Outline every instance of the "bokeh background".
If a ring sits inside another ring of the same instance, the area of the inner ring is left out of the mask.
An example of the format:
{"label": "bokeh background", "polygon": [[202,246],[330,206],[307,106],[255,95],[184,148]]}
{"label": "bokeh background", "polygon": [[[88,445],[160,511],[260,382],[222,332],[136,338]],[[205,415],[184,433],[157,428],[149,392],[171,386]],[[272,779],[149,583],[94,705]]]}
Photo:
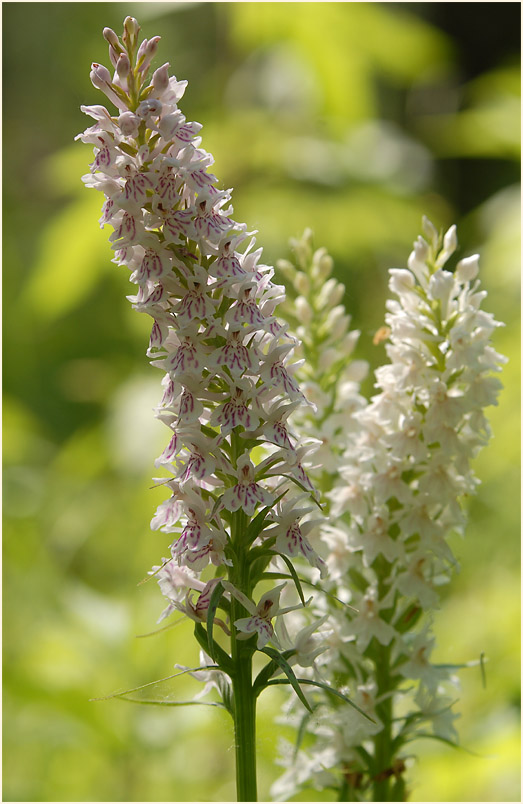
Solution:
{"label": "bokeh background", "polygon": [[[378,366],[385,350],[372,345],[372,335],[383,321],[387,268],[404,265],[425,213],[441,228],[457,223],[461,256],[479,251],[488,309],[506,324],[494,346],[511,359],[503,372],[505,390],[490,416],[495,438],[475,464],[483,483],[479,497],[471,502],[468,535],[453,546],[462,564],[435,619],[439,661],[461,662],[488,655],[486,690],[477,669],[464,671],[459,707],[462,751],[428,740],[416,746],[420,759],[411,772],[413,801],[520,801],[519,778],[519,305],[520,3],[3,3],[4,149],[4,409],[4,740],[4,801],[234,801],[232,730],[226,714],[217,708],[141,706],[116,700],[90,702],[92,698],[171,675],[175,663],[197,666],[198,654],[189,622],[147,638],[135,638],[152,630],[164,603],[155,583],[138,584],[166,552],[169,537],[149,531],[148,522],[163,493],[150,489],[154,458],[163,449],[165,434],[151,413],[159,394],[159,375],[144,356],[149,326],[127,303],[128,276],[110,261],[108,234],[97,227],[101,198],[81,185],[92,151],[72,138],[89,124],[79,105],[105,102],[88,80],[91,61],[108,62],[102,27],[120,28],[127,13],[139,18],[144,36],[162,35],[158,65],[165,61],[190,84],[181,105],[187,117],[203,123],[203,146],[215,155],[217,176],[234,191],[236,217],[258,230],[267,263],[288,255],[287,241],[310,226],[335,259],[337,277],[347,284],[346,306],[361,334],[359,356]],[[273,720],[280,698],[266,694],[259,707],[260,798],[268,800],[277,738]],[[200,685],[184,676],[162,685],[165,696],[188,700]],[[307,792],[296,800],[328,800],[330,795]]]}

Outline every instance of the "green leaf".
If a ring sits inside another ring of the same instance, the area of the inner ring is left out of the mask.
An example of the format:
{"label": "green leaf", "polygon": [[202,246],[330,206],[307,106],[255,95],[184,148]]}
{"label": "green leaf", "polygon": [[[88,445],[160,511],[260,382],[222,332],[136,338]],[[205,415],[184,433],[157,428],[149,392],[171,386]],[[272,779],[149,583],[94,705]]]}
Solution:
{"label": "green leaf", "polygon": [[93,291],[109,264],[108,235],[99,228],[96,221],[100,213],[101,201],[93,191],[64,208],[46,225],[38,251],[39,258],[25,286],[22,301],[44,321],[52,322],[80,306]]}
{"label": "green leaf", "polygon": [[214,619],[219,602],[224,593],[224,589],[221,580],[215,587],[211,595],[207,615],[207,630],[208,652],[212,659],[216,661],[214,646],[216,644],[213,638],[213,633]]}
{"label": "green leaf", "polygon": [[306,712],[303,716],[298,727],[296,741],[293,754],[293,759],[296,760],[299,750],[303,742],[303,740],[307,731],[307,727],[311,717],[312,712]]}
{"label": "green leaf", "polygon": [[[262,669],[257,676],[253,685],[253,690],[256,696],[262,692],[266,685],[266,683],[272,674],[281,666],[272,658]],[[285,651],[281,654],[285,660],[286,660],[296,653],[295,649],[290,649]]]}
{"label": "green leaf", "polygon": [[250,545],[257,538],[263,529],[267,513],[288,493],[285,491],[277,497],[272,504],[264,507],[255,517],[248,526],[246,533],[246,540]]}
{"label": "green leaf", "polygon": [[311,501],[315,503],[322,513],[324,513],[324,510],[321,504],[311,492],[310,489],[307,488],[301,483],[292,475],[282,474],[281,477],[285,478],[291,481],[296,485],[303,491],[308,494]]}
{"label": "green leaf", "polygon": [[182,623],[186,621],[186,617],[184,616],[179,619],[159,628],[149,632],[143,634],[139,634],[135,635],[135,638],[145,638],[159,634],[165,631],[169,630]]}
{"label": "green leaf", "polygon": [[295,569],[290,559],[285,555],[276,551],[274,551],[276,555],[279,555],[283,559],[286,564],[288,568],[295,585],[300,598],[300,600],[303,606],[306,605],[304,596],[300,581]]}
{"label": "green leaf", "polygon": [[[315,686],[323,689],[332,695],[341,699],[346,703],[347,703],[354,708],[367,719],[372,722],[375,723],[374,719],[367,714],[356,704],[349,698],[337,690],[331,687],[326,684],[308,679],[299,679],[294,677],[299,684],[303,684]],[[272,679],[267,681],[265,686],[290,683],[284,679]],[[307,708],[312,712],[309,705]]]}
{"label": "green leaf", "polygon": [[[231,677],[234,675],[234,665],[228,653],[213,640],[213,647],[215,659],[220,669]],[[207,653],[209,649],[209,644],[206,629],[199,623],[195,623],[194,633],[197,640],[203,650]]]}
{"label": "green leaf", "polygon": [[[333,594],[325,590],[321,585],[300,577],[298,575],[299,583],[312,587],[327,597],[336,602],[344,609],[351,609],[356,612],[359,610],[349,605]],[[284,573],[268,571],[260,575],[260,580],[267,579],[292,579],[292,576]]]}
{"label": "green leaf", "polygon": [[[290,683],[301,701],[309,712],[313,711],[305,696],[291,667],[282,654],[272,648],[264,647],[261,652],[263,652],[267,655],[280,667],[287,677],[288,681],[280,680],[284,683]],[[273,682],[268,681],[265,686]]]}
{"label": "green leaf", "polygon": [[405,633],[407,630],[412,629],[420,618],[423,612],[422,607],[417,603],[408,605],[395,624],[395,629],[400,633]]}
{"label": "green leaf", "polygon": [[198,705],[211,706],[223,708],[227,708],[223,702],[215,702],[193,701],[195,700],[177,702],[173,701],[163,701],[152,699],[140,699],[118,696],[122,700],[130,702],[148,705],[175,706],[187,706]]}
{"label": "green leaf", "polygon": [[112,693],[108,695],[100,697],[89,699],[92,702],[97,702],[120,697],[124,695],[127,695],[152,686],[172,679],[185,674],[210,669],[221,669],[216,665],[206,665],[195,668],[189,668],[164,678],[158,679],[136,687],[126,690]]}
{"label": "green leaf", "polygon": [[439,735],[429,733],[425,733],[416,733],[415,738],[413,739],[423,738],[430,739],[434,739],[444,743],[455,749],[461,750],[473,756],[485,758],[485,755],[480,754],[462,746],[449,739]]}

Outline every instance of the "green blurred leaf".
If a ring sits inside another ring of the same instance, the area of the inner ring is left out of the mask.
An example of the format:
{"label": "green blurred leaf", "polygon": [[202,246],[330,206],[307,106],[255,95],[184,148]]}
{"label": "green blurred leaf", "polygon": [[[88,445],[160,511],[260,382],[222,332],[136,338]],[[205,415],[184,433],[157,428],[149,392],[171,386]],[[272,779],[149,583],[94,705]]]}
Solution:
{"label": "green blurred leaf", "polygon": [[100,230],[96,222],[100,215],[101,202],[93,190],[84,194],[81,199],[65,207],[50,223],[44,231],[36,264],[24,290],[23,301],[43,319],[50,322],[71,311],[84,302],[96,285],[111,258],[107,232]]}

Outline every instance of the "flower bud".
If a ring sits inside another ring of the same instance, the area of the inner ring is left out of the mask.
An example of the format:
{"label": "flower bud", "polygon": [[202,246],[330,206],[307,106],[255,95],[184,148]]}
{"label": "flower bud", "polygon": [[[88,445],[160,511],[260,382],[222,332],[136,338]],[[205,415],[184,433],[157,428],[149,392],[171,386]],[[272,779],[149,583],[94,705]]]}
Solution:
{"label": "flower bud", "polygon": [[90,76],[92,82],[95,87],[104,90],[111,85],[112,81],[111,75],[108,69],[104,66],[94,62],[92,65]]}
{"label": "flower bud", "polygon": [[126,53],[122,53],[119,57],[117,62],[116,69],[119,78],[123,80],[126,79],[130,72],[131,67],[128,55]]}
{"label": "flower bud", "polygon": [[316,250],[313,256],[311,273],[314,279],[325,279],[331,274],[333,266],[333,259],[327,252],[325,248],[321,248]]}
{"label": "flower bud", "polygon": [[122,134],[127,137],[133,137],[137,135],[140,122],[140,118],[132,112],[124,112],[119,116],[118,121]]}
{"label": "flower bud", "polygon": [[410,291],[415,285],[415,279],[412,272],[404,269],[391,269],[389,273],[390,275],[389,287],[392,292],[399,296]]}
{"label": "flower bud", "polygon": [[456,271],[456,278],[462,283],[471,281],[476,278],[479,270],[479,255],[476,254],[463,259],[457,264]]}
{"label": "flower bud", "polygon": [[295,308],[298,319],[301,323],[307,325],[312,321],[313,315],[313,311],[310,305],[306,299],[302,296],[298,296],[295,301]]}
{"label": "flower bud", "polygon": [[136,19],[130,16],[127,16],[124,21],[124,32],[122,38],[125,45],[135,46],[136,41],[137,37],[140,30],[140,27]]}
{"label": "flower bud", "polygon": [[120,53],[117,51],[110,45],[109,48],[109,57],[112,65],[114,69],[116,69]]}
{"label": "flower bud", "polygon": [[433,248],[437,248],[438,238],[438,231],[430,220],[425,216],[423,216],[422,221],[422,225],[423,233],[427,236],[428,240],[432,243]]}
{"label": "flower bud", "polygon": [[162,37],[156,36],[148,40],[144,40],[146,44],[142,51],[143,42],[138,52],[140,57],[137,60],[139,72],[144,73],[147,71],[158,48],[158,44],[161,38]]}
{"label": "flower bud", "polygon": [[346,333],[350,320],[345,311],[345,307],[342,305],[338,305],[331,309],[325,322],[326,333],[330,340],[336,340],[341,337]]}
{"label": "flower bud", "polygon": [[103,35],[106,40],[114,49],[118,53],[122,52],[122,47],[120,43],[119,39],[115,32],[111,28],[107,27],[103,29]]}
{"label": "flower bud", "polygon": [[158,44],[162,38],[159,36],[153,36],[148,42],[146,49],[146,56],[151,60],[156,53],[158,48]]}
{"label": "flower bud", "polygon": [[307,266],[310,260],[311,252],[311,248],[310,239],[304,238],[295,241],[291,241],[293,250],[296,255],[298,264],[303,267]]}
{"label": "flower bud", "polygon": [[445,250],[449,253],[449,256],[456,250],[457,246],[457,234],[456,225],[452,225],[446,233],[444,237],[443,245]]}
{"label": "flower bud", "polygon": [[294,279],[294,286],[298,293],[302,294],[303,296],[307,296],[310,291],[310,280],[304,272],[298,271]]}
{"label": "flower bud", "polygon": [[136,61],[138,65],[141,59],[144,55],[146,51],[148,43],[148,39],[144,39],[141,43],[137,52],[137,54]]}
{"label": "flower bud", "polygon": [[439,254],[435,265],[439,268],[444,265],[457,248],[457,239],[456,226],[452,225],[446,233],[443,242],[443,248]]}
{"label": "flower bud", "polygon": [[455,279],[453,273],[439,269],[432,276],[429,283],[429,297],[440,302],[442,319],[447,320],[449,313],[449,303],[452,297],[455,286]]}
{"label": "flower bud", "polygon": [[411,253],[408,259],[408,267],[416,277],[421,284],[425,287],[429,274],[429,270],[426,261],[429,255],[429,246],[423,238],[419,237],[414,244],[414,249]]}
{"label": "flower bud", "polygon": [[126,109],[126,105],[118,95],[118,88],[113,84],[111,75],[106,67],[97,63],[93,63],[90,75],[91,80],[94,86],[102,91],[117,108]]}
{"label": "flower bud", "polygon": [[155,95],[160,96],[168,88],[169,84],[169,63],[165,63],[153,73],[152,78],[153,91]]}
{"label": "flower bud", "polygon": [[343,285],[334,278],[330,278],[323,286],[318,297],[318,305],[319,309],[333,307],[340,302],[343,297],[345,289]]}
{"label": "flower bud", "polygon": [[329,276],[332,272],[334,263],[333,259],[330,255],[326,254],[320,258],[318,265],[318,273],[320,278],[325,278]]}

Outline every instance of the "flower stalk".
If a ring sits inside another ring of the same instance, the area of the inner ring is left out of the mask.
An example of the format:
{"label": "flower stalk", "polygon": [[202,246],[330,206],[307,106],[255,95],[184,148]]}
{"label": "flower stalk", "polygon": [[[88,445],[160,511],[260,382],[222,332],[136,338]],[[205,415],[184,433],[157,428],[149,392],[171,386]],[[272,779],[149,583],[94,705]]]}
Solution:
{"label": "flower stalk", "polygon": [[[312,748],[282,760],[289,769],[273,787],[273,797],[286,801],[302,784],[313,782],[317,788],[335,788],[340,801],[404,801],[408,793],[405,776],[409,760],[404,748],[420,735],[457,743],[452,706],[457,670],[467,665],[435,665],[429,660],[435,641],[431,631],[432,613],[439,601],[438,587],[448,581],[456,562],[446,538],[454,531],[463,532],[467,520],[460,499],[475,492],[478,482],[470,467],[471,460],[488,441],[490,432],[483,408],[496,403],[501,384],[495,375],[506,360],[493,349],[490,340],[499,323],[480,308],[486,294],[479,288],[477,255],[460,260],[452,272],[446,266],[458,246],[454,226],[442,237],[427,219],[423,221],[424,237],[417,238],[406,269],[390,271],[391,298],[387,303],[386,325],[374,341],[384,340],[389,361],[375,371],[377,394],[368,401],[347,407],[341,416],[331,419],[342,394],[330,367],[343,359],[341,341],[336,344],[328,341],[330,312],[318,305],[315,283],[322,255],[312,251],[310,234],[295,246],[299,268],[283,263],[283,268],[305,296],[299,306],[309,312],[309,369],[316,377],[314,388],[324,411],[316,420],[304,413],[306,434],[335,442],[331,464],[322,463],[322,476],[311,470],[311,478],[327,492],[329,520],[319,525],[329,572],[322,585],[327,595],[314,601],[312,615],[327,614],[332,633],[329,648],[318,657],[318,669],[323,677],[344,685],[374,721],[365,721],[356,713],[352,719],[317,692],[317,717],[309,726],[316,738]],[[336,295],[336,283],[326,284],[328,294]]]}
{"label": "flower stalk", "polygon": [[[169,428],[169,441],[155,464],[164,474],[156,481],[171,493],[159,506],[150,524],[153,530],[171,534],[170,557],[151,570],[168,602],[160,620],[180,610],[195,622],[195,636],[202,650],[202,667],[192,672],[207,683],[203,692],[217,691],[234,720],[239,801],[256,801],[255,701],[274,675],[282,675],[307,704],[287,659],[282,659],[274,625],[297,606],[280,606],[280,597],[297,579],[294,569],[280,585],[264,590],[280,555],[289,564],[298,551],[321,573],[325,566],[306,539],[306,518],[319,497],[302,464],[312,446],[288,433],[285,422],[289,410],[307,401],[293,377],[292,352],[299,344],[275,314],[285,290],[272,282],[274,270],[261,263],[261,248],[256,249],[253,233],[232,218],[231,191],[217,188],[217,178],[209,170],[214,158],[201,147],[200,123],[188,122],[177,105],[188,83],[169,76],[168,63],[149,73],[160,37],[139,41],[139,24],[127,16],[121,40],[111,28],[104,30],[114,74],[98,63],[92,65],[91,80],[116,108],[115,113],[100,105],[81,107],[96,122],[78,138],[94,146],[94,159],[84,184],[105,194],[100,225],[114,228],[110,236],[115,262],[126,267],[137,292],[128,297],[135,309],[154,319],[147,355],[163,373],[163,395],[155,414]],[[269,659],[255,681],[252,677],[252,659],[256,650]],[[292,645],[286,648],[285,657],[307,662],[306,652]]]}

